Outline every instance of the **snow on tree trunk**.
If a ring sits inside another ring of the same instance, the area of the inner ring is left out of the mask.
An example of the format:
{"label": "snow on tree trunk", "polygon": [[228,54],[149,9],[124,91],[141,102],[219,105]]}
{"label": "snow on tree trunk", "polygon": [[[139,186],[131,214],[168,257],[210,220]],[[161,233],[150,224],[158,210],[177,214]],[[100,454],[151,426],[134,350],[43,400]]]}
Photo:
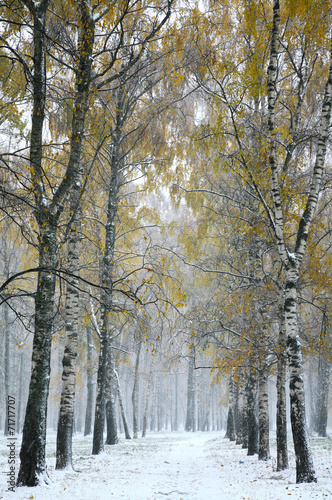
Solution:
{"label": "snow on tree trunk", "polygon": [[305,401],[304,386],[302,364],[302,349],[298,333],[297,312],[297,284],[299,276],[296,267],[290,266],[286,271],[286,276],[285,299],[284,305],[285,313],[285,324],[287,339],[290,380],[289,384],[290,392],[290,412],[294,446],[296,457],[296,477],[297,483],[304,482],[312,482],[316,480],[310,448],[305,409]]}
{"label": "snow on tree trunk", "polygon": [[[315,482],[316,478],[310,448],[306,421],[303,382],[301,344],[298,331],[297,306],[297,285],[300,274],[300,269],[305,253],[310,228],[317,206],[325,165],[325,161],[331,114],[332,96],[332,44],[330,50],[330,64],[328,78],[326,83],[318,133],[316,157],[312,172],[306,203],[299,223],[293,252],[289,251],[286,240],[282,198],[281,193],[277,152],[276,123],[276,104],[278,97],[277,87],[278,71],[278,48],[279,38],[280,10],[279,0],[273,0],[273,21],[271,34],[270,59],[268,70],[268,82],[267,86],[268,100],[269,158],[269,162],[271,173],[271,191],[273,203],[273,215],[267,210],[275,235],[279,253],[285,270],[284,275],[284,310],[289,362],[290,384],[290,398],[292,431],[296,458],[296,474],[297,482]],[[289,150],[286,158],[287,162],[291,150]],[[284,168],[288,167],[285,163]]]}

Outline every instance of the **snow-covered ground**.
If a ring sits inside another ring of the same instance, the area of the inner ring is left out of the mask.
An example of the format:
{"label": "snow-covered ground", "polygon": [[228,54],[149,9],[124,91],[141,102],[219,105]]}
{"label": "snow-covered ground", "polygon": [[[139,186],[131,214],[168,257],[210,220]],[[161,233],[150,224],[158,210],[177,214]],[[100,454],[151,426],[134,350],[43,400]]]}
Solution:
{"label": "snow-covered ground", "polygon": [[[149,433],[147,438],[127,441],[122,437],[118,446],[106,446],[104,453],[98,456],[91,456],[91,437],[85,438],[77,434],[74,439],[74,463],[75,471],[55,471],[55,432],[48,435],[47,456],[48,472],[53,483],[35,488],[17,488],[14,493],[6,491],[7,486],[8,456],[7,438],[1,437],[0,442],[0,495],[0,499],[71,500],[101,500],[105,499],[150,500],[237,500],[300,499],[306,500],[332,498],[332,436],[325,438],[313,438],[311,442],[318,483],[295,485],[295,464],[293,451],[290,445],[290,467],[288,471],[278,472],[274,470],[276,462],[276,447],[274,437],[271,433],[271,461],[258,463],[257,456],[248,457],[245,450],[223,438],[223,433],[216,432],[180,433]],[[18,468],[19,442],[18,438],[16,452],[16,474]]]}

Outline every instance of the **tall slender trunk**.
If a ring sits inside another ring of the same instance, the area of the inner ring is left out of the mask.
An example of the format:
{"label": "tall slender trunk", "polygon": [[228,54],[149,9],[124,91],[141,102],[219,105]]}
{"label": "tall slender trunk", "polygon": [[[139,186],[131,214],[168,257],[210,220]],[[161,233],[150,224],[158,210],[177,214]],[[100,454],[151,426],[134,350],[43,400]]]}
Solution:
{"label": "tall slender trunk", "polygon": [[244,423],[244,413],[246,409],[245,404],[245,379],[242,372],[241,374],[240,372],[239,377],[237,384],[237,395],[236,422],[236,444],[239,445],[243,444],[244,440],[244,431],[243,427]]}
{"label": "tall slender trunk", "polygon": [[233,377],[233,374],[230,374],[229,381],[229,403],[227,419],[227,425],[225,437],[226,438],[230,439],[230,441],[235,441],[236,436],[235,433],[235,408],[236,404],[235,391],[236,391],[235,384]]}
{"label": "tall slender trunk", "polygon": [[324,348],[331,346],[331,336],[332,330],[328,326],[328,319],[325,310],[323,317],[321,332],[321,343],[323,347],[323,352],[320,352],[318,363],[317,391],[315,407],[316,405],[315,429],[319,437],[326,437],[327,433],[328,406],[331,365],[328,359]]}
{"label": "tall slender trunk", "polygon": [[[33,342],[32,361],[32,369],[29,390],[29,394],[24,424],[21,450],[20,455],[21,464],[17,482],[18,486],[35,486],[42,482],[48,483],[48,477],[46,469],[45,452],[46,438],[47,404],[49,389],[51,348],[51,333],[53,329],[55,284],[55,276],[53,272],[39,271],[37,289],[35,301],[35,330]],[[56,227],[52,225],[44,229],[43,236],[43,242],[40,249],[39,267],[55,269],[57,265],[56,236]]]}
{"label": "tall slender trunk", "polygon": [[45,115],[46,93],[46,15],[48,10],[49,0],[41,0],[41,2],[25,2],[33,18],[34,71],[31,80],[33,88],[33,102],[30,155],[31,175],[36,206],[36,218],[39,229],[38,251],[39,255],[39,268],[37,286],[35,297],[35,331],[33,343],[32,366],[29,394],[23,430],[23,435],[20,455],[21,463],[17,482],[19,486],[35,486],[43,481],[48,482],[45,457],[47,410],[47,401],[49,390],[51,346],[51,337],[54,323],[55,279],[54,271],[57,267],[57,257],[58,253],[57,238],[58,221],[66,199],[79,175],[79,167],[81,156],[83,136],[89,91],[92,59],[92,51],[94,43],[94,23],[91,12],[84,2],[80,2],[82,26],[84,32],[79,49],[79,70],[76,75],[75,108],[77,112],[73,114],[71,129],[70,153],[66,172],[54,193],[53,197],[48,199],[43,166],[43,128]]}
{"label": "tall slender trunk", "polygon": [[145,405],[143,417],[142,434],[142,438],[146,437],[147,425],[147,419],[149,406],[150,396],[152,381],[152,377],[153,375],[156,356],[156,353],[152,359],[152,361],[149,373],[148,378],[146,389],[146,392]]}
{"label": "tall slender trunk", "polygon": [[248,455],[258,454],[259,449],[258,436],[258,423],[256,415],[257,389],[257,372],[255,368],[255,364],[253,362],[252,365],[248,367],[248,371],[246,388],[247,396],[247,408],[248,430]]}
{"label": "tall slender trunk", "polygon": [[277,378],[277,403],[276,426],[277,454],[277,470],[280,471],[288,468],[288,457],[287,434],[287,424],[286,401],[286,381],[287,359],[287,339],[285,331],[283,310],[281,311],[279,316],[280,320],[278,344],[278,355]]}
{"label": "tall slender trunk", "polygon": [[316,418],[316,429],[319,437],[327,437],[327,426],[328,410],[329,390],[331,367],[331,363],[327,360],[326,355],[322,354],[319,358],[318,374],[317,393],[317,402],[316,409],[317,413]]}
{"label": "tall slender trunk", "polygon": [[195,398],[194,375],[194,355],[190,355],[189,358],[188,374],[187,389],[187,409],[185,429],[187,431],[195,431],[195,425],[194,421],[195,417],[194,415],[195,411]]}
{"label": "tall slender trunk", "polygon": [[296,268],[291,267],[286,270],[286,277],[285,300],[284,306],[285,312],[285,323],[287,339],[290,379],[289,387],[290,391],[291,422],[294,446],[296,457],[296,479],[297,483],[306,482],[316,482],[316,477],[309,442],[309,438],[306,420],[304,384],[303,377],[302,349],[298,333],[297,312],[297,285],[299,276]]}
{"label": "tall slender trunk", "polygon": [[142,345],[142,344],[141,340],[138,345],[138,348],[136,358],[135,368],[134,381],[132,395],[133,422],[133,438],[136,439],[138,438],[138,389],[139,375],[139,371],[140,353]]}
{"label": "tall slender trunk", "polygon": [[21,426],[21,420],[23,392],[23,388],[24,380],[23,376],[24,362],[24,353],[22,349],[21,348],[19,355],[19,389],[18,400],[17,413],[16,432],[20,434]]}
{"label": "tall slender trunk", "polygon": [[106,444],[110,445],[114,445],[118,443],[117,425],[116,416],[116,391],[117,393],[115,378],[114,356],[114,352],[112,343],[109,350],[109,358],[108,367],[107,382],[106,405],[106,413],[107,429]]}
{"label": "tall slender trunk", "polygon": [[108,366],[108,360],[109,340],[107,315],[104,319],[105,322],[102,328],[102,335],[100,343],[100,349],[97,380],[97,392],[95,410],[95,414],[93,438],[92,454],[100,454],[104,449],[104,427],[105,421],[106,399],[106,389]]}
{"label": "tall slender trunk", "polygon": [[79,276],[81,240],[80,182],[77,182],[72,190],[70,203],[71,213],[74,214],[71,225],[68,246],[68,272],[65,311],[65,326],[66,340],[64,353],[62,363],[63,368],[62,373],[62,385],[57,434],[56,459],[56,469],[72,469],[72,440],[74,420],[76,373],[77,344],[79,319],[79,293],[78,289],[79,281]]}
{"label": "tall slender trunk", "polygon": [[86,327],[87,341],[87,361],[86,365],[87,377],[87,399],[86,406],[85,421],[84,436],[90,435],[92,427],[93,395],[93,377],[92,354],[92,343],[91,328],[88,324]]}
{"label": "tall slender trunk", "polygon": [[174,431],[178,431],[178,425],[179,427],[178,420],[178,375],[179,377],[178,371],[176,371],[175,376],[175,383],[174,406],[174,421],[173,425]]}
{"label": "tall slender trunk", "polygon": [[5,390],[4,399],[6,406],[5,419],[4,434],[5,436],[9,435],[8,424],[8,417],[7,406],[8,396],[10,396],[10,386],[11,386],[10,382],[11,352],[10,346],[11,344],[10,340],[9,323],[9,307],[6,301],[3,305],[4,315],[4,327],[5,341],[4,364],[4,382]]}
{"label": "tall slender trunk", "polygon": [[103,436],[105,419],[107,379],[109,351],[111,347],[109,325],[109,316],[112,311],[112,305],[113,299],[112,295],[113,283],[114,261],[116,230],[115,223],[118,210],[118,197],[120,186],[119,172],[121,165],[120,155],[123,121],[124,119],[123,112],[125,96],[125,74],[120,80],[117,101],[115,130],[112,135],[112,141],[106,149],[109,155],[110,177],[108,188],[108,196],[107,217],[105,231],[105,251],[101,265],[101,284],[102,288],[101,299],[102,306],[101,311],[101,322],[102,326],[100,339],[101,345],[98,369],[97,384],[97,391],[93,443],[92,454],[99,454],[103,449]]}
{"label": "tall slender trunk", "polygon": [[116,385],[118,394],[120,410],[125,434],[125,438],[129,440],[131,438],[127,421],[126,417],[125,412],[121,390],[119,378],[118,374],[116,370],[114,370]]}
{"label": "tall slender trunk", "polygon": [[269,416],[268,393],[268,375],[267,368],[263,362],[259,374],[258,386],[259,390],[259,448],[258,459],[266,461],[270,458],[269,437]]}

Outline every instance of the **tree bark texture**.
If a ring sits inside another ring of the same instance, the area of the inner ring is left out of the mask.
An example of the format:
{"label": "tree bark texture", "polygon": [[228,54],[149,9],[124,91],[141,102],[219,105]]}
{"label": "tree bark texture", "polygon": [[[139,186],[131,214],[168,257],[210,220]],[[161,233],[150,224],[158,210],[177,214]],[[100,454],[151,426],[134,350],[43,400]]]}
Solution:
{"label": "tree bark texture", "polygon": [[258,383],[259,395],[259,448],[258,459],[266,461],[270,459],[269,434],[269,415],[268,392],[268,377],[267,368],[263,365],[259,373]]}
{"label": "tree bark texture", "polygon": [[[332,98],[332,45],[330,53],[330,64],[328,78],[326,83],[320,120],[315,163],[312,170],[312,174],[306,204],[299,223],[293,252],[289,251],[284,233],[285,229],[282,200],[278,169],[276,127],[275,118],[276,114],[278,65],[278,54],[280,11],[279,0],[273,0],[273,19],[271,35],[270,57],[267,88],[268,96],[268,124],[270,145],[269,150],[269,163],[271,171],[271,191],[273,203],[273,221],[269,212],[268,213],[275,235],[279,253],[285,269],[284,288],[284,309],[289,361],[290,385],[290,400],[292,429],[296,460],[296,479],[298,483],[305,482],[315,482],[316,479],[309,442],[305,411],[302,366],[301,344],[298,332],[297,307],[297,284],[299,279],[301,263],[305,254],[309,231],[317,206],[325,164],[326,151],[330,125]],[[290,160],[291,151],[289,148],[285,162]],[[302,97],[299,102],[304,102]],[[283,168],[287,168],[286,162]]]}
{"label": "tree bark texture", "polygon": [[235,393],[234,393],[236,389],[234,386],[235,384],[233,379],[233,375],[231,374],[229,378],[229,402],[227,420],[227,425],[225,437],[226,438],[230,439],[230,441],[235,441],[236,437],[235,430],[235,410],[236,404]]}
{"label": "tree bark texture", "polygon": [[85,419],[84,436],[90,435],[92,430],[92,425],[93,403],[93,376],[92,353],[92,343],[91,328],[88,324],[86,327],[87,341],[87,362],[86,366],[87,376],[87,397]]}
{"label": "tree bark texture", "polygon": [[114,355],[114,350],[111,344],[109,351],[109,356],[108,369],[107,380],[106,403],[106,414],[107,428],[106,445],[114,445],[118,443],[117,425],[116,416],[116,395],[117,391],[115,378]]}
{"label": "tree bark texture", "polygon": [[239,379],[237,385],[237,394],[236,417],[236,444],[243,445],[244,441],[244,427],[243,429],[244,421],[244,413],[246,412],[245,397],[245,385],[246,381],[243,375],[243,369]]}
{"label": "tree bark texture", "polygon": [[152,359],[152,361],[148,377],[148,379],[146,387],[145,406],[143,415],[142,434],[142,438],[146,438],[147,424],[147,420],[149,407],[151,388],[155,362],[156,356],[155,354]]}
{"label": "tree bark texture", "polygon": [[84,1],[80,3],[83,28],[86,32],[79,49],[79,65],[76,81],[75,108],[77,112],[73,114],[71,129],[70,153],[66,172],[62,179],[51,200],[46,195],[44,172],[42,164],[43,154],[43,127],[45,114],[46,92],[46,15],[50,0],[43,0],[37,3],[26,0],[26,4],[33,18],[34,71],[32,76],[33,98],[30,155],[31,175],[36,207],[36,218],[39,229],[39,267],[37,287],[35,298],[35,331],[33,343],[32,366],[29,394],[23,430],[23,435],[20,455],[21,463],[17,482],[19,486],[35,486],[41,482],[48,482],[45,458],[47,403],[50,375],[51,337],[54,319],[55,273],[58,250],[56,241],[59,217],[64,207],[64,203],[79,175],[81,152],[90,81],[94,35],[94,24],[91,13]]}
{"label": "tree bark texture", "polygon": [[285,324],[286,328],[290,379],[289,387],[290,391],[290,404],[291,420],[293,439],[296,458],[296,479],[297,483],[306,482],[316,482],[316,477],[310,447],[306,418],[304,384],[303,377],[302,348],[298,334],[297,313],[297,284],[299,276],[297,270],[293,268],[288,268],[286,272],[285,303]]}
{"label": "tree bark texture", "polygon": [[247,410],[248,432],[248,456],[258,454],[259,448],[259,432],[258,423],[256,415],[257,391],[257,373],[254,367],[250,366],[248,369],[246,389],[247,401]]}
{"label": "tree bark texture", "polygon": [[331,364],[323,353],[319,358],[318,372],[317,391],[316,416],[316,429],[318,436],[323,437],[327,437],[327,425],[328,411],[329,389],[331,368]]}
{"label": "tree bark texture", "polygon": [[119,378],[117,371],[115,370],[114,375],[115,373],[115,378],[117,389],[121,414],[125,435],[125,438],[129,440],[131,438],[125,412],[121,390]]}
{"label": "tree bark texture", "polygon": [[287,339],[285,331],[283,311],[281,309],[279,330],[278,347],[277,384],[277,402],[276,425],[277,455],[277,470],[280,471],[288,468],[288,456],[287,433],[286,390],[287,351]]}
{"label": "tree bark texture", "polygon": [[138,345],[138,348],[136,358],[135,366],[134,381],[132,395],[133,422],[133,438],[136,439],[138,438],[138,391],[139,375],[139,371],[140,353],[142,345],[142,344],[141,340]]}
{"label": "tree bark texture", "polygon": [[103,438],[106,404],[106,394],[109,352],[111,347],[110,334],[109,316],[112,311],[112,307],[113,299],[112,294],[113,282],[114,260],[116,230],[115,225],[116,218],[118,211],[118,197],[120,185],[119,173],[120,165],[120,152],[123,122],[123,111],[125,95],[125,88],[121,78],[117,100],[116,117],[115,128],[111,136],[111,142],[107,148],[109,156],[110,178],[108,189],[108,196],[107,217],[105,231],[105,253],[102,260],[101,271],[102,281],[101,285],[103,289],[101,295],[101,322],[102,326],[101,333],[101,345],[98,370],[97,383],[97,392],[95,412],[95,418],[93,442],[93,454],[99,454],[103,449]]}
{"label": "tree bark texture", "polygon": [[57,433],[56,460],[56,469],[72,469],[72,440],[74,420],[76,369],[77,345],[79,319],[79,293],[78,289],[79,281],[80,256],[81,246],[81,227],[80,192],[81,184],[77,181],[71,193],[70,208],[73,215],[68,245],[68,267],[69,275],[67,279],[67,284],[65,308],[65,329],[66,341],[62,364],[63,365],[62,378],[62,386]]}

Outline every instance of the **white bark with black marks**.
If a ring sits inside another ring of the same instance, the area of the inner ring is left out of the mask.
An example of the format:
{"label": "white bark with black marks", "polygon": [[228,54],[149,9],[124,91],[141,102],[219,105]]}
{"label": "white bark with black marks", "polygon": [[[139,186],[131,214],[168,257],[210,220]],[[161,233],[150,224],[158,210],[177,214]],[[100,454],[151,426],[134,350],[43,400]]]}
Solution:
{"label": "white bark with black marks", "polygon": [[284,232],[285,228],[284,224],[282,200],[278,172],[277,143],[275,127],[275,119],[277,96],[277,78],[280,11],[279,0],[273,0],[273,22],[271,36],[270,61],[268,69],[268,122],[270,146],[269,161],[271,172],[271,187],[274,215],[273,227],[278,247],[279,254],[284,266],[284,311],[289,361],[290,383],[291,417],[293,437],[296,459],[296,479],[298,483],[305,482],[315,482],[316,478],[310,449],[305,410],[301,344],[298,330],[297,307],[297,288],[302,260],[305,254],[309,231],[317,205],[325,163],[326,149],[331,115],[332,93],[332,66],[331,61],[326,84],[320,122],[315,163],[313,168],[307,201],[297,230],[296,239],[293,251],[288,250]]}

